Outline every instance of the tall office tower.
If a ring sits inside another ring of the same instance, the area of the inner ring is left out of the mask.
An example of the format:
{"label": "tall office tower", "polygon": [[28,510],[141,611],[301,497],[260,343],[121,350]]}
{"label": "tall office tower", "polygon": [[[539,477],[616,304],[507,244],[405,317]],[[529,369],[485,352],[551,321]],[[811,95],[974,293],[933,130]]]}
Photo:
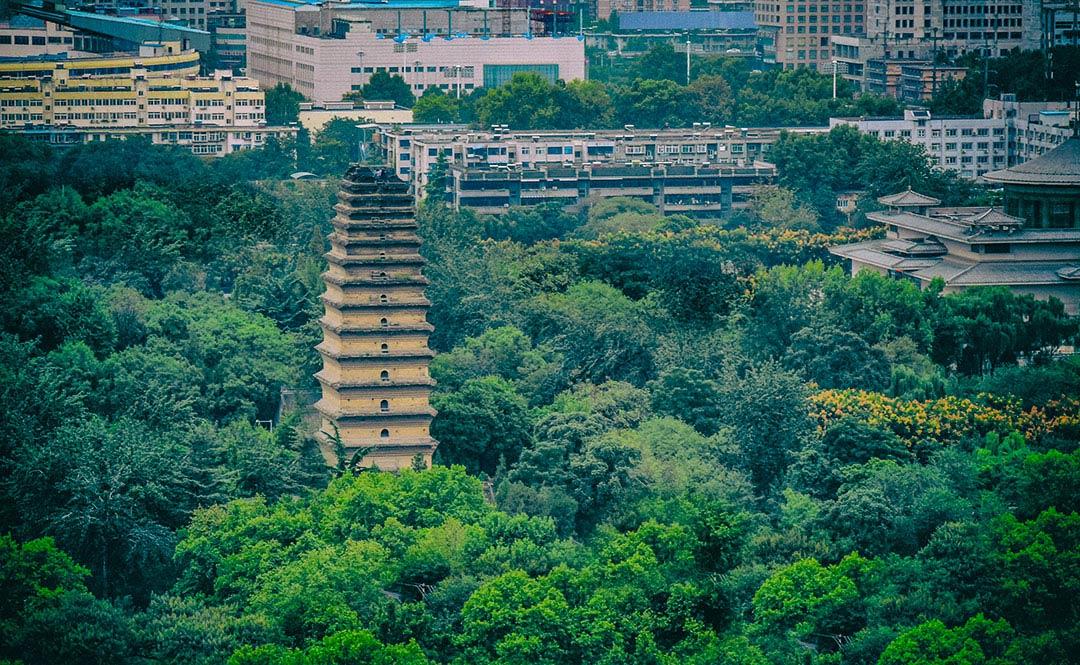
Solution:
{"label": "tall office tower", "polygon": [[434,329],[425,319],[430,302],[423,295],[427,280],[421,273],[424,260],[420,255],[413,199],[407,183],[397,179],[389,168],[354,165],[348,170],[341,187],[330,239],[331,249],[326,255],[330,268],[323,274],[325,315],[321,321],[325,339],[316,347],[323,358],[323,369],[315,376],[322,385],[322,398],[315,406],[322,415],[322,438],[327,453],[333,455],[335,434],[349,459],[360,453],[359,465],[391,470],[410,467],[418,457],[428,467],[437,444],[428,431],[435,412],[428,402],[433,381],[427,368],[433,353],[428,347],[428,334]]}
{"label": "tall office tower", "polygon": [[867,14],[865,0],[828,2],[818,2],[814,0],[755,0],[755,16],[766,60],[773,59],[785,68],[808,67],[823,71],[831,71],[832,61],[830,39],[832,35],[862,35]]}

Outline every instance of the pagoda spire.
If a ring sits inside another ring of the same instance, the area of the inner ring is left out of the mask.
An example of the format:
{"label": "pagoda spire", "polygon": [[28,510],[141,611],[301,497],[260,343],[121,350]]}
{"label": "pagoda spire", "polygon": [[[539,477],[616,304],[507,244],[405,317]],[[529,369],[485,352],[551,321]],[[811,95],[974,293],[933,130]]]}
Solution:
{"label": "pagoda spire", "polygon": [[322,398],[314,405],[322,417],[321,438],[326,456],[334,457],[333,438],[337,435],[348,459],[363,451],[361,466],[392,470],[410,467],[418,455],[428,467],[437,444],[428,431],[435,412],[428,401],[434,381],[427,370],[433,353],[427,344],[432,327],[425,318],[430,303],[423,293],[428,281],[423,275],[413,198],[406,183],[395,178],[391,169],[355,164],[346,173],[339,192],[327,258],[329,269],[322,275],[326,288],[324,295],[323,340],[316,348],[323,358],[323,369],[315,375],[322,387]]}

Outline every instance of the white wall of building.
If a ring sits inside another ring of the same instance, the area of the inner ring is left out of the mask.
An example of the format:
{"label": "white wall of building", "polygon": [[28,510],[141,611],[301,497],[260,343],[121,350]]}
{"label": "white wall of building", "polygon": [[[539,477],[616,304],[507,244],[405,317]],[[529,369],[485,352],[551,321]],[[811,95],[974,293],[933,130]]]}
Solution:
{"label": "white wall of building", "polygon": [[368,23],[354,22],[343,39],[296,34],[294,12],[306,10],[281,3],[251,0],[248,4],[248,74],[267,86],[285,82],[314,102],[333,102],[366,84],[374,73],[380,70],[403,77],[417,95],[430,85],[441,86],[451,94],[466,94],[483,85],[483,65],[557,65],[560,80],[585,79],[584,43],[572,37],[555,38],[547,37],[468,37],[449,40],[439,37],[426,41],[414,36],[403,43],[375,34]]}

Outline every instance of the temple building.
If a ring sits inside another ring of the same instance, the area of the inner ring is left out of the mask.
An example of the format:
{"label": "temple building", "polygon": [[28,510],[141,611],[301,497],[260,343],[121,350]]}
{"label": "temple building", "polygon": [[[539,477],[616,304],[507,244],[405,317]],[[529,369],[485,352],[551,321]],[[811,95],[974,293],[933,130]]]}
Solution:
{"label": "temple building", "polygon": [[323,369],[315,375],[322,387],[322,398],[315,405],[322,417],[321,437],[325,455],[334,462],[337,436],[348,460],[361,453],[360,466],[392,470],[411,467],[418,456],[428,467],[437,444],[428,431],[435,412],[428,402],[433,380],[427,371],[433,352],[428,347],[428,336],[433,328],[425,319],[430,302],[423,295],[427,280],[422,274],[424,259],[420,256],[414,207],[408,184],[396,178],[389,169],[354,164],[348,171],[339,192],[327,258],[330,268],[323,274],[325,315],[320,322],[324,332],[323,342],[316,347],[323,358]]}
{"label": "temple building", "polygon": [[1068,313],[1080,314],[1080,138],[1074,137],[1041,157],[1007,169],[986,173],[985,180],[1004,186],[1005,209],[990,207],[941,207],[939,200],[910,190],[878,199],[887,209],[866,214],[868,218],[886,226],[886,238],[829,248],[831,253],[850,260],[852,275],[864,270],[915,280],[922,288],[940,277],[947,293],[974,286],[1005,286],[1015,291],[1044,299],[1055,297],[1063,302]]}

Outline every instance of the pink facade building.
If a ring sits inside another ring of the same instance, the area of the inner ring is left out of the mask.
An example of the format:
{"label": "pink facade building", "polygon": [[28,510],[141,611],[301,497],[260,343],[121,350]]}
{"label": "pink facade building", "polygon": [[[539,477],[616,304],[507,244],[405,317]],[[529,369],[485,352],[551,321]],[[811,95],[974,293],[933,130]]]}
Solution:
{"label": "pink facade building", "polygon": [[291,0],[249,0],[247,4],[248,74],[267,87],[284,82],[314,102],[336,102],[349,92],[360,90],[377,71],[401,76],[417,96],[433,85],[453,95],[466,95],[476,88],[503,84],[517,72],[536,72],[552,80],[585,79],[584,42],[575,37],[541,37],[528,34],[528,15],[459,6],[448,9],[387,11],[347,5],[317,4]]}

